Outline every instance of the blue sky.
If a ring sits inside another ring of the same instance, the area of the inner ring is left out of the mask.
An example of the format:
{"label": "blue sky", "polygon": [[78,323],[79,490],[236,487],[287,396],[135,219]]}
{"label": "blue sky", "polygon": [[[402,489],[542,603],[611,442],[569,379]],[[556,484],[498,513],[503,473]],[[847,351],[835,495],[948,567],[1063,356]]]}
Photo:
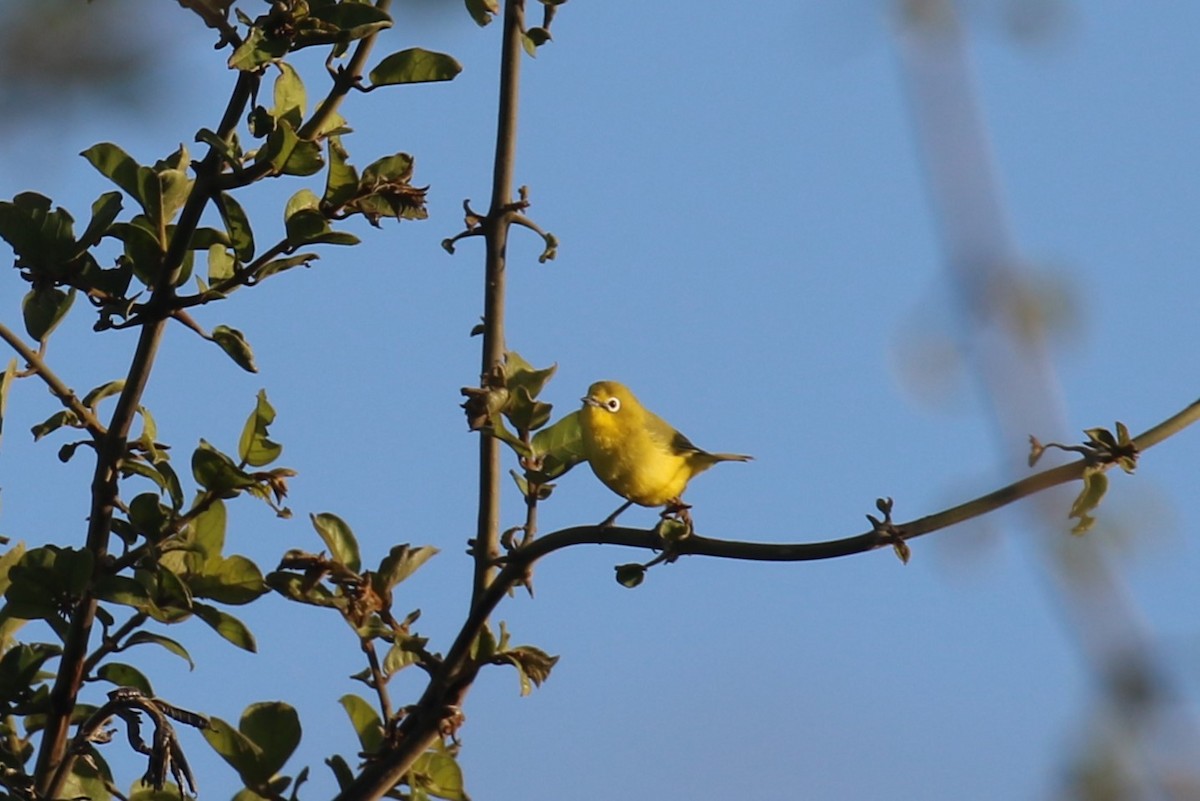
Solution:
{"label": "blue sky", "polygon": [[[1110,1],[1054,4],[1059,12],[1039,36],[1014,35],[1005,11],[1032,4],[998,0],[963,2],[977,90],[1014,241],[1029,273],[1063,296],[1050,348],[1064,403],[1065,428],[1023,434],[999,444],[971,375],[924,346],[959,332],[895,41],[894,8],[883,2],[761,2],[738,12],[675,1],[636,5],[572,1],[559,11],[552,43],[524,62],[518,182],[530,186],[531,216],[560,239],[559,259],[540,266],[540,242],[518,230],[510,251],[509,345],[536,365],[559,364],[545,395],[559,413],[575,408],[588,383],[619,378],[703,448],[754,453],[750,465],[719,465],[690,488],[698,529],[711,537],[806,542],[859,533],[876,497],[892,495],[898,519],[914,518],[992,489],[1016,477],[1001,457],[1033,434],[1075,442],[1079,429],[1124,420],[1136,433],[1196,399],[1196,254],[1200,253],[1199,7]],[[476,799],[1042,799],[1056,797],[1069,761],[1099,728],[1096,690],[1077,633],[1045,573],[1044,538],[1058,536],[1066,550],[1101,549],[1118,568],[1131,601],[1193,715],[1200,694],[1194,575],[1200,560],[1188,505],[1196,490],[1195,431],[1146,453],[1135,477],[1114,476],[1098,526],[1086,539],[1046,532],[1019,509],[915,541],[906,567],[886,551],[831,562],[774,566],[682,559],[629,592],[612,581],[612,565],[643,558],[611,547],[556,554],[537,568],[535,600],[517,597],[500,610],[518,642],[529,642],[563,657],[545,687],[522,699],[515,676],[499,668],[485,674],[471,695],[462,732],[468,788]],[[398,3],[396,28],[382,38],[378,54],[419,44],[462,60],[464,72],[453,82],[351,98],[343,112],[356,130],[344,143],[360,165],[398,149],[417,155],[416,183],[430,185],[430,219],[380,231],[350,224],[364,246],[324,250],[312,270],[293,271],[196,314],[202,324],[241,328],[255,348],[260,374],[249,376],[187,330],[171,330],[146,399],[181,461],[200,437],[233,449],[256,392],[265,386],[279,416],[272,432],[298,475],[284,523],[246,500],[232,506],[229,548],[271,566],[291,546],[317,550],[308,512],[331,511],[345,517],[374,561],[396,541],[435,544],[443,552],[403,587],[400,610],[418,607],[432,648],[445,649],[466,608],[476,440],[464,430],[457,388],[477,381],[478,341],[466,336],[481,312],[481,248],[476,240],[449,257],[438,246],[461,227],[461,200],[486,207],[493,131],[498,25],[482,31],[453,2],[449,13]],[[308,763],[314,776],[305,797],[325,797],[334,785],[321,760],[334,751],[350,757],[357,749],[336,698],[361,687],[345,678],[362,667],[354,640],[333,617],[270,598],[242,611],[260,641],[256,656],[239,653],[195,623],[167,632],[185,641],[200,664],[191,674],[178,659],[138,654],[160,696],[233,721],[254,700],[285,699],[299,708],[307,735],[288,772]],[[34,188],[85,219],[89,203],[109,189],[77,154],[97,141],[114,141],[146,163],[214,125],[233,81],[207,30],[173,3],[152,12],[160,41],[168,46],[153,86],[136,110],[102,105],[30,120],[1,146],[0,197]],[[25,431],[53,411],[51,402],[31,381],[13,390],[0,451],[0,533],[34,543],[82,539],[88,468],[84,457],[61,466],[56,442],[32,445]],[[81,305],[53,339],[49,361],[83,391],[124,372],[134,336],[89,334],[91,320]],[[601,520],[618,502],[586,469],[575,470],[541,511],[543,530]],[[229,796],[236,785],[198,736],[184,735],[205,798]],[[263,241],[282,226],[282,202],[312,180],[257,187],[245,202],[264,222]],[[0,272],[0,320],[19,323],[16,271]],[[915,393],[901,353],[932,371]],[[312,96],[323,86],[319,64],[303,60]],[[512,489],[504,521],[515,526],[521,513]],[[393,696],[417,688],[419,676],[402,676]],[[139,772],[114,754],[123,784]],[[654,512],[634,510],[624,519],[650,525]]]}

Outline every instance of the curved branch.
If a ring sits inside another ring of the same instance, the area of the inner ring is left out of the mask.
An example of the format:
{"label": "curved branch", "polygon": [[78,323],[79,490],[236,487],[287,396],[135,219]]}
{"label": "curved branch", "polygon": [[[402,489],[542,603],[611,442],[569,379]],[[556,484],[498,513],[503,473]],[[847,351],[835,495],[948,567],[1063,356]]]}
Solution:
{"label": "curved branch", "polygon": [[[761,561],[811,561],[849,556],[893,544],[896,539],[908,540],[962,523],[1053,487],[1080,480],[1088,469],[1109,469],[1113,464],[1098,464],[1093,458],[1082,458],[1037,473],[981,496],[939,512],[895,525],[886,532],[875,529],[854,536],[812,543],[766,543],[715,539],[693,534],[671,545],[673,554]],[[654,530],[610,527],[580,526],[552,532],[509,555],[510,562],[526,566],[555,551],[579,544],[606,544],[657,550],[664,546]],[[1200,420],[1200,399],[1134,438],[1133,443],[1138,452],[1145,451]]]}
{"label": "curved branch", "polygon": [[[665,545],[654,530],[588,525],[557,530],[512,551],[495,579],[484,588],[418,704],[401,723],[396,747],[369,764],[355,781],[338,796],[340,800],[378,798],[401,781],[414,760],[439,737],[442,725],[460,706],[481,666],[470,657],[472,647],[495,609],[512,589],[522,584],[534,562],[558,550],[585,544],[606,544],[662,551]],[[672,554],[764,561],[808,561],[836,558],[866,552],[937,531],[988,513],[1052,487],[1080,480],[1087,470],[1112,467],[1093,458],[1083,458],[1038,473],[951,508],[907,522],[848,537],[813,543],[765,543],[715,539],[692,534],[670,545]],[[1138,451],[1145,451],[1200,419],[1200,399],[1132,440]]]}

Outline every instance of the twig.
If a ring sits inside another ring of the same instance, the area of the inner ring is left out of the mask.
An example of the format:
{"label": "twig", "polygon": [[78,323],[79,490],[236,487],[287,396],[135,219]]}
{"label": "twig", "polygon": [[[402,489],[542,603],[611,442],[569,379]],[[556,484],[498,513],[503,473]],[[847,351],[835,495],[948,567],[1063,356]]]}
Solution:
{"label": "twig", "polygon": [[[339,70],[329,70],[335,84],[311,116],[297,131],[297,136],[303,140],[313,140],[324,127],[348,94],[361,80],[363,68],[376,40],[377,34],[366,37],[359,42],[345,67]],[[391,0],[376,0],[375,7],[386,12],[391,4]]]}
{"label": "twig", "polygon": [[[496,144],[493,169],[493,182],[489,211],[482,223],[486,249],[481,370],[481,381],[486,387],[502,366],[505,344],[506,250],[512,211],[512,193],[516,154],[519,79],[522,54],[521,37],[524,15],[524,0],[507,0],[504,13]],[[501,466],[499,440],[489,436],[480,436],[479,471],[479,507],[474,549],[475,565],[472,604],[476,603],[493,578],[495,561],[499,555]]]}

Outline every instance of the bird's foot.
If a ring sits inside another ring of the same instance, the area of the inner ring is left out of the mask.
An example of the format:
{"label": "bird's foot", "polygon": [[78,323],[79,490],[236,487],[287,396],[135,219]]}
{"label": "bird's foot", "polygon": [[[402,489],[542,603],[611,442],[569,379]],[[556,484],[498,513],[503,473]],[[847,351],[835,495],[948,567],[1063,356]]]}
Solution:
{"label": "bird's foot", "polygon": [[626,501],[598,525],[599,528],[603,529],[612,527],[618,516],[630,507],[633,503],[633,501]]}

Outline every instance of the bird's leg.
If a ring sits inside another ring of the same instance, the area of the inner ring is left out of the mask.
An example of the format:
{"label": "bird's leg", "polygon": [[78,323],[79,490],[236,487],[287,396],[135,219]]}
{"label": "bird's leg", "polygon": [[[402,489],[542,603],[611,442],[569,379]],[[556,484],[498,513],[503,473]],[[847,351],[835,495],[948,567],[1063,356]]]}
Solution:
{"label": "bird's leg", "polygon": [[663,510],[659,515],[663,518],[674,517],[685,523],[689,532],[692,528],[692,520],[689,513],[690,505],[685,503],[679,498],[675,498],[668,502]]}
{"label": "bird's leg", "polygon": [[633,501],[626,501],[603,521],[599,524],[599,528],[608,528],[612,526],[619,515],[633,505]]}

